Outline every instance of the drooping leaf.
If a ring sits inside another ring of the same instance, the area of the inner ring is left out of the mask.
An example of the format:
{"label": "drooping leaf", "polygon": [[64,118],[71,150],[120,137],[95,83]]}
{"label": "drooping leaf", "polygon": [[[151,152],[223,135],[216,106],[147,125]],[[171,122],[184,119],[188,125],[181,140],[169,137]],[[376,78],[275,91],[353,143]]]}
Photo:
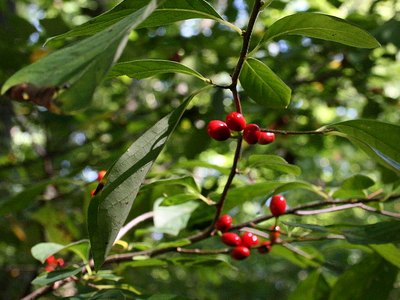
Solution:
{"label": "drooping leaf", "polygon": [[250,165],[254,165],[258,167],[265,167],[265,168],[285,173],[290,174],[296,175],[300,175],[301,174],[301,170],[298,166],[290,164],[284,159],[282,157],[275,155],[253,155],[249,157],[249,161]]}
{"label": "drooping leaf", "polygon": [[344,180],[340,188],[333,193],[333,197],[342,199],[359,198],[363,198],[367,196],[364,190],[374,185],[376,183],[372,179],[366,176],[359,174],[350,177]]}
{"label": "drooping leaf", "polygon": [[[136,28],[142,28],[155,27],[170,24],[179,21],[196,18],[204,18],[216,20],[236,30],[233,25],[227,22],[204,0],[182,0],[178,1],[174,0],[167,0],[160,3],[159,7],[155,11],[148,19]],[[64,34],[51,38],[55,40],[86,35],[92,35],[103,30],[130,14],[144,7],[148,2],[148,0],[125,0],[111,10],[81,25],[74,28],[70,31]]]}
{"label": "drooping leaf", "polygon": [[377,255],[369,255],[357,264],[349,268],[341,275],[332,289],[329,300],[334,300],[338,299],[345,300],[380,299],[388,299],[388,296],[393,287],[393,284],[397,276],[398,269],[387,262]]}
{"label": "drooping leaf", "polygon": [[168,139],[174,130],[188,104],[195,95],[195,93],[186,100],[174,111],[162,119],[135,141],[129,148],[116,162],[107,173],[106,183],[102,191],[93,198],[89,206],[88,215],[88,227],[95,267],[99,268],[102,264],[127,216],[141,185],[153,163],[160,153]]}
{"label": "drooping leaf", "polygon": [[248,96],[261,105],[268,107],[274,107],[281,108],[286,107],[289,105],[291,97],[291,90],[268,66],[256,59],[252,58],[248,58],[244,63],[243,68],[240,74],[240,83]]}
{"label": "drooping leaf", "polygon": [[4,84],[1,91],[2,94],[8,91],[9,96],[17,100],[31,101],[43,106],[54,112],[67,111],[72,111],[84,108],[90,103],[95,89],[105,77],[112,66],[118,59],[126,45],[128,34],[149,16],[157,6],[157,0],[151,0],[149,4],[123,18],[105,30],[98,33],[71,46],[59,50],[20,70],[7,80]]}
{"label": "drooping leaf", "polygon": [[325,279],[322,274],[320,270],[313,270],[308,276],[305,280],[299,283],[297,287],[290,295],[288,299],[291,300],[324,300],[328,298],[330,291],[330,287]]}
{"label": "drooping leaf", "polygon": [[110,72],[109,77],[115,77],[125,75],[129,77],[137,79],[141,79],[161,74],[168,73],[179,73],[194,76],[204,81],[208,82],[209,80],[204,77],[196,71],[180,63],[172,61],[167,60],[155,59],[145,59],[141,60],[137,60],[119,63],[114,66]]}
{"label": "drooping leaf", "polygon": [[36,259],[43,263],[45,262],[46,258],[59,252],[63,250],[70,250],[74,252],[82,258],[86,262],[88,261],[89,249],[89,240],[82,240],[67,245],[63,245],[55,243],[39,243],[32,247],[31,252],[32,256]]}
{"label": "drooping leaf", "polygon": [[261,42],[263,43],[275,38],[281,37],[287,35],[301,35],[341,43],[350,46],[361,48],[375,48],[380,46],[379,42],[374,37],[364,30],[356,26],[351,24],[344,20],[333,16],[318,13],[302,12],[282,18],[271,25],[267,30]]}
{"label": "drooping leaf", "polygon": [[373,120],[351,120],[330,125],[325,128],[333,130],[329,133],[347,138],[357,146],[364,150],[369,156],[384,166],[400,174],[400,126]]}
{"label": "drooping leaf", "polygon": [[400,249],[394,245],[392,244],[381,244],[379,245],[370,245],[371,248],[387,261],[395,266],[400,269]]}
{"label": "drooping leaf", "polygon": [[67,269],[57,270],[52,272],[46,273],[44,273],[35,278],[32,282],[33,285],[43,286],[48,285],[60,280],[79,274],[82,270],[83,269],[79,268],[77,269]]}
{"label": "drooping leaf", "polygon": [[343,234],[350,243],[359,244],[378,244],[395,243],[400,242],[400,221],[388,221],[386,222],[381,222],[373,224],[365,225],[353,225],[355,226],[337,225],[331,227],[338,229],[339,233]]}
{"label": "drooping leaf", "polygon": [[189,201],[181,204],[170,206],[159,206],[163,199],[160,199],[160,201],[156,201],[154,208],[154,216],[153,218],[155,227],[157,231],[177,236],[179,232],[186,227],[192,213],[199,205],[199,203],[194,201]]}

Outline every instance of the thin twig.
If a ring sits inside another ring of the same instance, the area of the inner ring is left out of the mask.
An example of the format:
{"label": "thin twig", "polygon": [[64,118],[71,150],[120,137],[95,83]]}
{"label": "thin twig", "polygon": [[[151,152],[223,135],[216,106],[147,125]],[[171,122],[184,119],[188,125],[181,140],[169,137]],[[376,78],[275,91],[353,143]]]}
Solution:
{"label": "thin twig", "polygon": [[264,128],[260,131],[275,133],[277,134],[290,135],[321,135],[334,131],[334,129],[330,128],[328,128],[321,130],[300,131],[279,130],[277,130]]}
{"label": "thin twig", "polygon": [[153,218],[155,212],[151,211],[140,215],[132,220],[124,226],[122,227],[117,236],[114,243],[119,240],[128,232],[134,227],[140,223],[152,218]]}

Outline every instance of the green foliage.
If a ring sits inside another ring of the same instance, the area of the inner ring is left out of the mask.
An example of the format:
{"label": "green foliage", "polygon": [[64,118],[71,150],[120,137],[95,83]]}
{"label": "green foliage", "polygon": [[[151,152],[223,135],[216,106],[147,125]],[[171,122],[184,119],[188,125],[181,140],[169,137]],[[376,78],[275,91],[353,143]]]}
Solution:
{"label": "green foliage", "polygon": [[[94,299],[394,299],[399,299],[399,181],[400,151],[398,102],[399,42],[394,0],[359,3],[352,1],[172,1],[62,1],[50,6],[48,1],[17,1],[0,4],[0,58],[0,75],[3,95],[0,101],[0,192],[0,265],[4,299],[22,298],[36,289],[41,298]],[[273,238],[272,226],[277,225],[281,228],[270,253],[260,254],[255,248],[245,261],[236,261],[229,256],[231,248],[222,244],[213,223],[223,212],[233,217],[233,232],[252,231],[263,241]],[[225,142],[213,141],[207,134],[207,121],[223,119],[234,110],[242,112],[247,122],[276,133],[275,141],[269,145],[247,145],[237,131]],[[286,214],[274,219],[268,207],[270,197],[281,193],[287,200]],[[66,266],[57,266],[55,271],[44,272],[46,259],[52,255],[62,258]],[[100,183],[96,179],[98,170],[108,170]]]}

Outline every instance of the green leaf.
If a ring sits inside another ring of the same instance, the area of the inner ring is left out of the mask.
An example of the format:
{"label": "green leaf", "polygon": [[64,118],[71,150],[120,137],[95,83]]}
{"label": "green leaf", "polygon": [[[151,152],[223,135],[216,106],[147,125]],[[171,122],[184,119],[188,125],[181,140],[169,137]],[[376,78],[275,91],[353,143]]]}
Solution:
{"label": "green leaf", "polygon": [[253,155],[249,157],[249,162],[251,166],[262,167],[273,170],[278,171],[289,174],[297,175],[297,176],[301,174],[301,169],[297,166],[289,164],[286,160],[279,156],[275,155]]}
{"label": "green leaf", "polygon": [[393,287],[393,284],[397,276],[398,271],[395,267],[388,263],[377,255],[369,255],[360,262],[346,270],[339,278],[333,287],[330,295],[329,300],[335,300],[339,299],[344,300],[384,299],[388,299],[388,296]]}
{"label": "green leaf", "polygon": [[16,73],[4,83],[1,94],[12,88],[21,88],[23,84],[28,84],[29,96],[29,101],[45,106],[54,112],[65,111],[72,111],[84,108],[90,104],[95,89],[105,77],[112,66],[117,60],[125,47],[129,33],[148,17],[155,9],[157,4],[157,0],[151,0],[148,5],[130,14],[107,29],[96,34],[73,45],[54,52],[40,60],[22,69]]}
{"label": "green leaf", "polygon": [[364,190],[374,185],[376,183],[372,179],[368,177],[363,175],[359,174],[352,176],[343,181],[342,186],[338,190],[333,193],[334,198],[346,199],[357,198],[363,198],[367,196],[366,192]]}
{"label": "green leaf", "polygon": [[127,263],[124,264],[124,266],[128,266],[133,268],[142,267],[163,267],[168,265],[168,264],[165,260],[152,258],[148,258],[150,259],[137,260]]}
{"label": "green leaf", "polygon": [[248,96],[261,105],[268,107],[274,107],[279,108],[286,107],[289,105],[291,97],[291,90],[269,67],[257,59],[251,58],[247,58],[243,65],[243,68],[240,74],[240,83]]}
{"label": "green leaf", "polygon": [[137,60],[119,63],[114,66],[111,71],[108,77],[115,77],[125,75],[132,78],[138,79],[142,79],[161,74],[170,73],[180,73],[194,76],[206,82],[209,82],[209,80],[196,71],[180,63],[172,61],[167,60],[155,59],[144,59],[142,60]]}
{"label": "green leaf", "polygon": [[370,34],[357,26],[353,25],[342,19],[333,16],[316,13],[302,12],[282,18],[271,25],[267,30],[261,42],[262,43],[266,42],[275,38],[287,35],[299,35],[322,39],[360,48],[375,48],[380,46],[379,42]]}
{"label": "green leaf", "polygon": [[369,156],[384,166],[400,174],[400,126],[373,120],[352,120],[330,125],[324,129],[332,129],[331,134],[342,136],[347,138],[357,146],[364,150]]}
{"label": "green leaf", "polygon": [[304,181],[294,181],[292,182],[284,183],[280,186],[275,189],[273,193],[276,194],[282,193],[286,191],[296,190],[298,189],[307,190],[316,194],[326,199],[329,197],[325,194],[320,187],[316,186]]}
{"label": "green leaf", "polygon": [[400,221],[389,221],[366,225],[348,226],[345,225],[331,226],[339,229],[339,233],[343,234],[350,243],[357,244],[378,244],[395,243],[400,242]]}
{"label": "green leaf", "polygon": [[281,257],[287,260],[301,268],[304,269],[308,267],[315,267],[319,266],[319,264],[296,253],[280,245],[274,245],[272,248],[271,254],[274,255]]}
{"label": "green leaf", "polygon": [[50,256],[63,250],[70,250],[74,252],[82,258],[86,262],[88,261],[89,253],[89,240],[82,240],[67,245],[63,245],[55,243],[40,243],[32,247],[31,252],[32,256],[36,259],[43,263],[44,263],[46,259]]}
{"label": "green leaf", "polygon": [[176,109],[158,122],[135,141],[129,148],[117,161],[108,172],[107,181],[102,191],[93,198],[90,203],[88,213],[88,227],[94,261],[97,269],[102,265],[106,256],[111,248],[120,229],[123,225],[127,217],[141,185],[152,165],[164,147],[169,137],[174,130],[188,104],[196,94],[193,94]]}
{"label": "green leaf", "polygon": [[330,291],[330,287],[323,276],[320,270],[315,270],[310,273],[306,279],[298,284],[296,289],[289,295],[289,300],[324,300],[328,298]]}
{"label": "green leaf", "polygon": [[199,188],[196,183],[193,177],[189,176],[188,176],[183,177],[170,179],[158,180],[142,186],[140,191],[144,191],[158,187],[167,187],[173,185],[179,185],[187,188],[192,191],[199,192],[200,192]]}
{"label": "green leaf", "polygon": [[163,199],[159,199],[161,200],[156,201],[154,207],[154,217],[153,217],[155,228],[158,232],[162,232],[176,236],[181,230],[185,228],[189,220],[192,213],[199,205],[199,203],[194,201],[190,201],[178,205],[170,206],[159,206]]}
{"label": "green leaf", "polygon": [[[179,21],[196,18],[206,18],[218,21],[228,26],[237,31],[240,30],[233,25],[227,22],[204,0],[182,0],[178,1],[174,0],[167,0],[162,3],[159,6],[149,18],[137,27],[138,28],[155,27],[170,24]],[[125,0],[111,10],[79,26],[64,34],[51,38],[56,40],[85,35],[92,35],[100,31],[105,29],[128,15],[144,7],[148,2],[148,0]]]}
{"label": "green leaf", "polygon": [[396,245],[390,244],[383,244],[379,245],[370,245],[371,248],[387,261],[398,268],[400,268],[400,249],[395,246]]}
{"label": "green leaf", "polygon": [[79,268],[77,269],[67,269],[57,270],[52,272],[46,273],[44,273],[35,278],[32,282],[33,285],[43,286],[48,285],[60,280],[79,274],[82,270],[83,269]]}

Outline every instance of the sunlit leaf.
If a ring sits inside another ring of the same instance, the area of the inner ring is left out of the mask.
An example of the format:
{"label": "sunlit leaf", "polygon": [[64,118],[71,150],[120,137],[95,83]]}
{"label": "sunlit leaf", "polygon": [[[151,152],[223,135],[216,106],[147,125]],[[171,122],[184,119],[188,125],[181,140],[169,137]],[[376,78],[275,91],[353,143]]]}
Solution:
{"label": "sunlit leaf", "polygon": [[387,261],[394,265],[395,266],[400,269],[400,249],[393,244],[381,244],[379,245],[370,245],[371,248]]}
{"label": "sunlit leaf", "polygon": [[283,108],[289,105],[291,97],[291,90],[268,66],[256,59],[252,58],[248,58],[244,63],[243,68],[240,74],[240,82],[247,95],[259,104],[268,107],[272,107]]}
{"label": "sunlit leaf", "polygon": [[350,46],[361,48],[375,48],[380,46],[379,42],[374,37],[364,30],[356,26],[351,24],[344,20],[333,16],[317,13],[302,12],[282,18],[271,25],[267,30],[262,40],[263,43],[269,40],[287,35],[301,35],[341,43]]}
{"label": "sunlit leaf", "polygon": [[297,166],[289,164],[286,160],[279,156],[275,155],[253,155],[249,157],[249,162],[251,166],[259,167],[263,167],[269,169],[285,173],[296,175],[300,175],[301,173],[301,169]]}
{"label": "sunlit leaf", "polygon": [[[215,20],[233,28],[233,25],[223,20],[223,19],[213,8],[210,4],[203,0],[182,0],[178,1],[174,0],[167,0],[162,2],[152,15],[137,28],[155,27],[170,24],[179,21],[196,18],[206,18]],[[116,22],[142,8],[148,4],[149,0],[125,0],[111,10],[81,25],[74,28],[70,31],[64,34],[51,38],[56,40],[85,35],[92,35],[100,31],[105,29]]]}
{"label": "sunlit leaf", "polygon": [[170,206],[160,206],[160,204],[163,199],[160,199],[160,201],[156,201],[154,208],[154,216],[153,218],[155,227],[157,231],[173,235],[177,235],[181,230],[185,228],[189,220],[192,213],[199,205],[199,203],[194,201],[189,201],[181,204]]}
{"label": "sunlit leaf", "polygon": [[32,256],[36,259],[44,263],[46,259],[50,256],[55,254],[63,250],[69,250],[74,252],[82,258],[86,262],[88,261],[89,249],[89,240],[82,240],[67,245],[63,245],[55,243],[40,243],[32,247],[31,252]]}
{"label": "sunlit leaf", "polygon": [[125,75],[132,78],[138,79],[142,79],[150,77],[161,74],[170,73],[179,73],[194,76],[202,80],[207,82],[208,80],[196,71],[180,63],[172,61],[157,59],[142,59],[144,60],[139,60],[117,63],[112,69],[107,77],[115,77]]}

